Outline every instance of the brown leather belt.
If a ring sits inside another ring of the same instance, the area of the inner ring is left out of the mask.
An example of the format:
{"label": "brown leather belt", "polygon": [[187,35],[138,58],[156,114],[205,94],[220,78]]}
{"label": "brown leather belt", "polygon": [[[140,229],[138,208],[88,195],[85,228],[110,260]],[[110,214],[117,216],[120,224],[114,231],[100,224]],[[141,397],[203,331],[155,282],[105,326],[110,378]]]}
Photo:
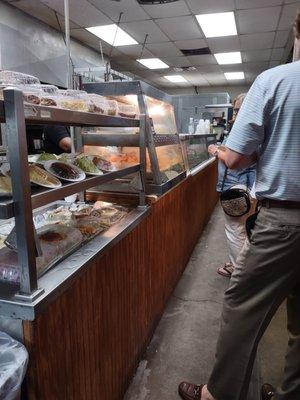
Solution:
{"label": "brown leather belt", "polygon": [[259,201],[259,205],[260,205],[267,208],[277,208],[296,209],[300,209],[300,202],[294,201],[272,200],[274,199],[264,199]]}

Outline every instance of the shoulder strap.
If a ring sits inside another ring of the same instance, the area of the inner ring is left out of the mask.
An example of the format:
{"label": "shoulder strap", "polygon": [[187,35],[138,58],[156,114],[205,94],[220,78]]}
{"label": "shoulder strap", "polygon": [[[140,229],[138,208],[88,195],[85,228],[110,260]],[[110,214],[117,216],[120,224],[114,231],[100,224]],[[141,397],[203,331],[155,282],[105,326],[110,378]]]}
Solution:
{"label": "shoulder strap", "polygon": [[221,192],[225,191],[224,190],[225,181],[227,176],[228,168],[226,165],[225,168],[223,179],[222,181]]}

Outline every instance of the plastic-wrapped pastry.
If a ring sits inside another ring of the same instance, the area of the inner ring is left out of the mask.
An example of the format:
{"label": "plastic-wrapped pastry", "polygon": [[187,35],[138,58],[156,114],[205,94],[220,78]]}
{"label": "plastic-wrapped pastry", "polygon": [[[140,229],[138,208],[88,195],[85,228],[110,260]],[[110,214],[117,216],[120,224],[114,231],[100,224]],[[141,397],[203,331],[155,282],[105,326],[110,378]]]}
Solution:
{"label": "plastic-wrapped pastry", "polygon": [[86,92],[77,90],[73,90],[67,89],[69,90],[59,90],[59,95],[57,99],[57,103],[59,107],[75,111],[89,112],[93,112],[93,105]]}
{"label": "plastic-wrapped pastry", "polygon": [[127,118],[131,118],[133,119],[136,117],[137,113],[136,107],[134,105],[130,105],[119,103],[118,104],[118,112],[119,116]]}

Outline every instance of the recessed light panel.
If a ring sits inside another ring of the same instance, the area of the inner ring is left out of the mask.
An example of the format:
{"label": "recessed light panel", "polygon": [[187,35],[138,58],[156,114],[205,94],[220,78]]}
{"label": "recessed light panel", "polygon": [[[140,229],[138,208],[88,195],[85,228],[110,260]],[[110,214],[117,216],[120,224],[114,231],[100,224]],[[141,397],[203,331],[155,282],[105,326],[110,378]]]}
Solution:
{"label": "recessed light panel", "polygon": [[149,58],[147,59],[137,59],[138,62],[150,69],[165,69],[170,67],[168,65],[158,58]]}
{"label": "recessed light panel", "polygon": [[164,78],[165,78],[169,81],[175,83],[185,83],[188,81],[181,75],[170,75],[168,76],[164,76]]}
{"label": "recessed light panel", "polygon": [[241,52],[228,52],[224,53],[218,53],[214,54],[215,57],[219,65],[220,64],[222,65],[227,64],[237,64],[242,63],[242,61]]}
{"label": "recessed light panel", "polygon": [[237,31],[235,19],[234,12],[227,12],[223,13],[201,14],[196,16],[200,26],[204,34],[207,38],[218,37],[230,36],[237,35]]}
{"label": "recessed light panel", "polygon": [[118,46],[122,46],[138,44],[139,43],[123,30],[115,24],[110,24],[112,25],[97,26],[85,28],[87,30],[104,41],[110,44],[111,45]]}
{"label": "recessed light panel", "polygon": [[224,73],[224,74],[227,80],[241,80],[245,79],[245,75],[244,72],[228,72]]}

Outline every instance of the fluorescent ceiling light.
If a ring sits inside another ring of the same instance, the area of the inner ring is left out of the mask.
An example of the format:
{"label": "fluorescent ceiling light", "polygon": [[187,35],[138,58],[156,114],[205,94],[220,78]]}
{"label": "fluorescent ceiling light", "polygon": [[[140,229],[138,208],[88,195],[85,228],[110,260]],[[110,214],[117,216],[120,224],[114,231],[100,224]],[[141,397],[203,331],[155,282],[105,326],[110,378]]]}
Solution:
{"label": "fluorescent ceiling light", "polygon": [[244,72],[228,72],[224,73],[224,74],[227,80],[240,80],[245,79],[245,75]]}
{"label": "fluorescent ceiling light", "polygon": [[241,52],[228,52],[224,53],[218,53],[214,54],[215,57],[219,65],[220,64],[237,64],[242,63],[242,61]]}
{"label": "fluorescent ceiling light", "polygon": [[237,31],[235,19],[234,12],[224,12],[226,13],[221,13],[205,14],[195,15],[204,34],[207,38],[218,37],[230,36],[237,35]]}
{"label": "fluorescent ceiling light", "polygon": [[85,28],[87,30],[104,41],[110,44],[111,45],[117,46],[134,45],[139,43],[123,30],[115,24],[114,24],[109,25],[97,26]]}
{"label": "fluorescent ceiling light", "polygon": [[149,58],[147,59],[137,59],[138,62],[150,69],[162,69],[169,68],[169,66],[161,60],[158,58]]}
{"label": "fluorescent ceiling light", "polygon": [[178,83],[187,82],[187,81],[183,76],[179,75],[170,75],[168,76],[164,76],[164,78],[165,78],[169,81],[174,83]]}

